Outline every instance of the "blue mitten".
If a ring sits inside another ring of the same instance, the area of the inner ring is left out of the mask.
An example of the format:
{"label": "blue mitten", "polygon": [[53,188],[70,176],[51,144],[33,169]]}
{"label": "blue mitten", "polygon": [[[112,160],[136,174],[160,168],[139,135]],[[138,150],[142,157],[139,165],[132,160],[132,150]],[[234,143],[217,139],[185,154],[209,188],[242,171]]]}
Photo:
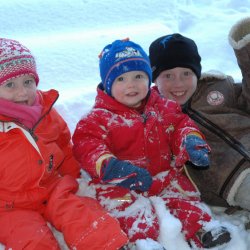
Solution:
{"label": "blue mitten", "polygon": [[201,138],[195,135],[188,135],[185,140],[184,139],[183,145],[185,148],[189,157],[190,162],[196,166],[199,167],[204,168],[208,168],[210,163],[209,160],[208,153],[210,152],[210,148],[206,142]]}
{"label": "blue mitten", "polygon": [[105,161],[101,170],[102,175],[101,177],[102,181],[106,183],[113,184],[132,190],[147,191],[150,187],[152,183],[152,178],[149,172],[145,169],[135,166],[130,163],[126,161],[122,161],[112,157],[111,158]]}

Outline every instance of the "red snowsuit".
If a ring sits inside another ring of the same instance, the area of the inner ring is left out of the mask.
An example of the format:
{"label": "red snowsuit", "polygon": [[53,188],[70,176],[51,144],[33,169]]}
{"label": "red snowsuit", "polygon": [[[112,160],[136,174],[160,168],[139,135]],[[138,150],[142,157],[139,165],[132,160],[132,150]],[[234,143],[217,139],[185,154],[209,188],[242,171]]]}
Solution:
{"label": "red snowsuit", "polygon": [[21,125],[20,126],[7,117],[0,115],[0,231],[0,242],[5,245],[7,249],[19,250],[24,249],[37,250],[60,249],[58,244],[46,222],[50,222],[55,228],[63,234],[65,241],[70,249],[118,249],[126,243],[126,237],[119,227],[119,223],[106,213],[96,200],[86,197],[78,197],[75,193],[78,189],[78,184],[76,180],[80,173],[80,167],[72,155],[72,148],[68,126],[52,106],[58,97],[57,91],[51,90],[47,92],[38,91],[43,108],[41,118],[35,126],[30,130]]}
{"label": "red snowsuit", "polygon": [[[170,165],[174,155],[181,161],[183,150],[181,147],[182,142],[186,135],[190,133],[200,133],[196,126],[189,117],[182,113],[179,105],[172,101],[167,101],[160,97],[156,91],[152,90],[146,104],[143,115],[119,103],[114,99],[106,94],[99,88],[94,107],[92,111],[80,120],[72,137],[73,143],[73,152],[83,168],[92,176],[94,184],[100,182],[100,159],[105,158],[105,155],[112,155],[116,157],[120,160],[127,160],[137,166],[147,169],[154,178],[154,182],[149,192],[142,194],[146,197],[153,195],[161,196],[172,213],[181,220],[183,227],[183,231],[188,239],[192,238],[197,231],[201,228],[202,221],[210,221],[210,216],[199,208],[200,202],[199,194],[185,175],[183,175],[182,169]],[[147,221],[148,211],[145,207],[145,214],[141,216],[142,208],[133,213],[130,217],[126,214],[123,216],[116,211],[125,211],[132,206],[137,198],[137,193],[115,186],[96,185],[97,189],[97,196],[103,206],[119,219],[122,227],[129,237],[131,241],[141,238],[157,238],[159,228],[153,207],[151,205],[151,213],[152,221]],[[136,224],[140,231],[135,230],[135,220],[140,217],[140,221]],[[155,176],[163,171],[163,176]],[[116,198],[118,204],[113,204]]]}

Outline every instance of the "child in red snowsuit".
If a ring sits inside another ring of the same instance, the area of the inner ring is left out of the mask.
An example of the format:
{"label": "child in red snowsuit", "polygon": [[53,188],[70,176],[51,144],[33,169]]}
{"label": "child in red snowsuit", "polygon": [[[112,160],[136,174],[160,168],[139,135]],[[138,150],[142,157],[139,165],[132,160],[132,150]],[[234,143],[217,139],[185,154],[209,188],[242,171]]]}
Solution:
{"label": "child in red snowsuit", "polygon": [[127,241],[127,237],[121,230],[117,220],[109,216],[96,200],[86,197],[80,197],[75,194],[78,189],[78,184],[76,180],[80,175],[79,165],[72,155],[72,145],[69,131],[65,122],[53,107],[59,95],[56,90],[50,90],[46,92],[36,90],[39,79],[34,58],[28,49],[17,41],[0,38],[0,45],[0,242],[5,245],[6,249],[21,250],[38,250],[61,249],[47,222],[48,222],[63,234],[65,242],[70,249],[84,250],[89,249],[120,249]]}
{"label": "child in red snowsuit", "polygon": [[[148,198],[155,195],[161,197],[172,214],[182,221],[182,231],[188,241],[194,240],[199,246],[206,245],[207,236],[200,243],[196,233],[202,229],[204,224],[210,221],[211,217],[202,207],[199,194],[187,177],[183,173],[183,164],[188,161],[195,166],[201,168],[207,168],[209,164],[209,148],[197,127],[189,117],[181,112],[181,108],[176,102],[164,99],[155,91],[150,89],[152,75],[148,56],[139,45],[127,40],[117,40],[105,47],[100,56],[100,71],[102,82],[98,87],[98,92],[94,107],[88,114],[79,121],[73,136],[73,149],[76,156],[81,165],[91,176],[97,192],[97,198],[106,209],[119,220],[123,229],[127,234],[131,242],[141,239],[150,238],[156,240],[159,234],[159,226],[153,206]],[[229,240],[231,235],[227,234]]]}

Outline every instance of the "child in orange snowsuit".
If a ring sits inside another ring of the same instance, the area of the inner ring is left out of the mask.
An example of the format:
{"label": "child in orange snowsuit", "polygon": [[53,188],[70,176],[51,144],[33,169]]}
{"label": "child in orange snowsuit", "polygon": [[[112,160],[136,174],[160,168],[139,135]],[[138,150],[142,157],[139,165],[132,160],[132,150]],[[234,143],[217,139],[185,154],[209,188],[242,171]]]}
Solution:
{"label": "child in orange snowsuit", "polygon": [[60,249],[59,245],[47,223],[48,222],[63,234],[65,242],[70,249],[84,250],[89,249],[118,249],[126,244],[127,238],[121,230],[118,222],[107,214],[94,198],[80,197],[75,194],[78,189],[78,184],[76,180],[80,175],[79,165],[73,157],[70,134],[66,123],[53,107],[59,95],[56,90],[50,90],[46,92],[36,90],[39,79],[34,58],[27,48],[15,40],[0,38],[0,45],[0,242],[5,245],[7,249],[19,250],[24,249],[37,250]]}

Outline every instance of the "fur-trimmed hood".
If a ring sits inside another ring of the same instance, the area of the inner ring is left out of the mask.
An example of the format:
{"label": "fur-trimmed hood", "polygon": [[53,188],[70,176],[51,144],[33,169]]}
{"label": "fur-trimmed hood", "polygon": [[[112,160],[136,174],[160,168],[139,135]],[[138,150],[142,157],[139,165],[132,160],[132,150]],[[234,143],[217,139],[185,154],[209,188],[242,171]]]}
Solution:
{"label": "fur-trimmed hood", "polygon": [[250,17],[247,17],[240,20],[233,25],[229,33],[228,37],[229,43],[232,47],[234,49],[238,50],[250,43]]}
{"label": "fur-trimmed hood", "polygon": [[222,71],[214,70],[210,70],[206,72],[203,72],[200,79],[202,81],[213,80],[211,79],[225,80],[228,76],[221,72]]}

